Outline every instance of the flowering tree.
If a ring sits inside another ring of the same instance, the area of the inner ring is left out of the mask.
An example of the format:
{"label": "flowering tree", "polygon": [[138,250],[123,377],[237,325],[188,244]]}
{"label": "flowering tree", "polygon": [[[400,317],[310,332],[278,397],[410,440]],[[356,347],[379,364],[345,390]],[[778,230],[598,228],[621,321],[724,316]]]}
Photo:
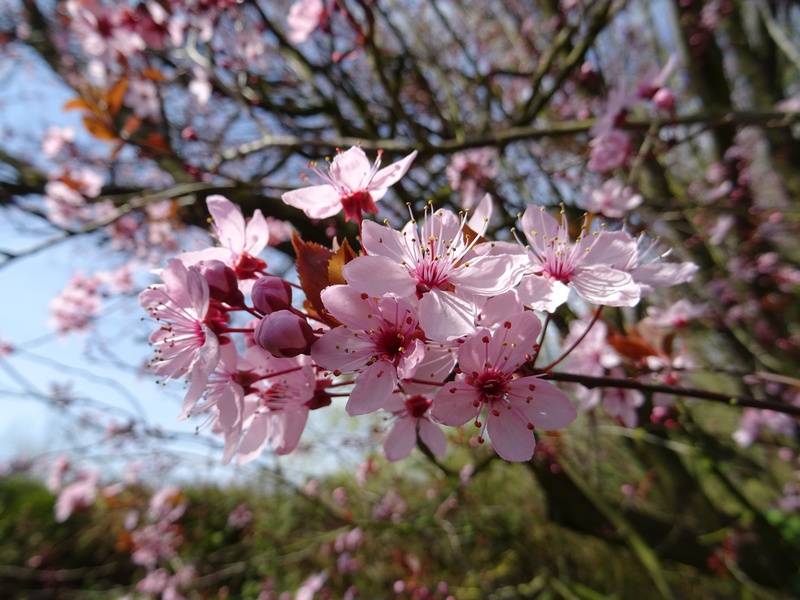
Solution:
{"label": "flowering tree", "polygon": [[[464,482],[498,458],[523,465],[542,487],[553,521],[590,535],[627,544],[665,598],[673,594],[658,561],[663,557],[785,592],[797,585],[798,549],[787,524],[798,506],[796,420],[800,412],[797,245],[800,94],[800,11],[795,3],[681,0],[649,3],[600,0],[523,3],[296,0],[292,3],[215,1],[114,3],[74,0],[54,4],[25,0],[9,3],[0,20],[3,76],[10,80],[26,68],[71,90],[63,110],[80,117],[78,127],[49,123],[40,138],[13,127],[0,154],[0,207],[20,223],[42,222],[48,231],[22,247],[0,247],[3,270],[78,236],[93,236],[101,251],[122,257],[116,270],[72,274],[52,304],[52,326],[64,337],[98,329],[111,297],[137,297],[154,352],[146,368],[161,382],[186,380],[180,419],[195,419],[219,445],[219,461],[243,465],[299,450],[309,421],[324,425],[342,405],[348,416],[376,423],[389,462],[419,455],[446,477]],[[97,496],[98,475],[84,472],[62,490],[55,513],[60,521]],[[158,551],[136,561],[148,574],[140,593],[174,594],[187,583],[175,572],[157,571]],[[591,469],[633,459],[639,466],[620,490],[603,486]],[[740,470],[756,461],[776,476],[751,498]],[[147,430],[134,420],[110,436],[118,444],[139,443]],[[688,539],[670,538],[669,517],[686,509]],[[651,488],[660,516],[633,506]],[[4,340],[0,357],[11,365],[20,342]],[[326,587],[327,574],[303,587],[307,598]],[[183,510],[151,518],[170,530]],[[708,477],[726,490],[715,497],[703,483]],[[611,436],[595,455],[594,435]],[[140,558],[152,542],[132,541]],[[741,450],[758,445],[757,459]]]}

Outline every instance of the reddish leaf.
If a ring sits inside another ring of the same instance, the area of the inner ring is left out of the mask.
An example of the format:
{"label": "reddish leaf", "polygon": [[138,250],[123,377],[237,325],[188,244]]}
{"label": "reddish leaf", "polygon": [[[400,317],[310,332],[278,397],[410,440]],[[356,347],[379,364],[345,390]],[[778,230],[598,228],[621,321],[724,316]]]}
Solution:
{"label": "reddish leaf", "polygon": [[330,285],[329,272],[329,266],[334,253],[330,250],[318,244],[305,242],[293,231],[292,243],[297,256],[297,268],[300,284],[306,296],[305,308],[313,318],[332,326],[339,325],[336,320],[326,314],[320,295],[322,290]]}
{"label": "reddish leaf", "polygon": [[141,76],[146,79],[157,82],[167,82],[167,77],[160,71],[152,67],[147,67],[141,72]]}
{"label": "reddish leaf", "polygon": [[636,362],[644,360],[648,356],[654,356],[658,355],[657,350],[639,334],[635,332],[631,332],[626,335],[622,335],[611,331],[608,337],[608,342],[619,354]]}
{"label": "reddish leaf", "polygon": [[92,106],[84,98],[78,97],[66,102],[63,106],[64,110],[73,110],[77,109],[82,110],[86,110],[91,112],[95,112]]}
{"label": "reddish leaf", "polygon": [[127,139],[137,131],[141,125],[142,121],[137,117],[131,114],[127,119],[121,133]]}
{"label": "reddish leaf", "polygon": [[84,116],[83,121],[84,125],[91,135],[99,139],[109,141],[117,140],[118,138],[117,134],[104,122],[98,118],[90,115],[91,116]]}
{"label": "reddish leaf", "polygon": [[114,83],[105,95],[105,102],[108,112],[111,116],[115,116],[120,110],[128,85],[128,78],[124,77],[115,83]]}
{"label": "reddish leaf", "polygon": [[328,280],[331,285],[338,284],[346,284],[347,282],[342,274],[342,267],[356,257],[355,253],[352,249],[347,240],[344,239],[337,252],[332,255],[328,264]]}
{"label": "reddish leaf", "polygon": [[155,132],[151,132],[147,137],[143,145],[149,149],[154,150],[161,153],[169,153],[169,148],[163,137],[159,134]]}

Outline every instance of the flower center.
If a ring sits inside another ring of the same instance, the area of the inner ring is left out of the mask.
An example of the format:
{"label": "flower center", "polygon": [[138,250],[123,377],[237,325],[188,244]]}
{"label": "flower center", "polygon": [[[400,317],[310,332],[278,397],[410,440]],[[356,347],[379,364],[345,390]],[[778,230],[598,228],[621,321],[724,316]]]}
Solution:
{"label": "flower center", "polygon": [[405,399],[405,405],[411,417],[418,418],[422,418],[430,406],[431,404],[431,400],[421,395],[416,395]]}
{"label": "flower center", "polygon": [[240,279],[250,279],[255,278],[256,273],[266,268],[266,262],[258,258],[252,256],[246,253],[242,253],[237,259],[234,269],[236,276]]}
{"label": "flower center", "polygon": [[508,391],[508,384],[511,379],[509,375],[491,368],[489,368],[481,374],[473,374],[473,376],[467,378],[467,383],[473,386],[479,393],[481,403],[491,403],[504,400]]}
{"label": "flower center", "polygon": [[379,360],[385,360],[396,364],[404,354],[406,349],[407,343],[411,341],[411,337],[404,334],[402,330],[395,325],[390,325],[377,332],[374,342],[374,346],[375,354],[373,358]]}
{"label": "flower center", "polygon": [[357,191],[349,195],[342,197],[342,205],[344,210],[346,222],[353,220],[360,224],[362,218],[362,213],[378,214],[378,209],[370,193],[366,191]]}

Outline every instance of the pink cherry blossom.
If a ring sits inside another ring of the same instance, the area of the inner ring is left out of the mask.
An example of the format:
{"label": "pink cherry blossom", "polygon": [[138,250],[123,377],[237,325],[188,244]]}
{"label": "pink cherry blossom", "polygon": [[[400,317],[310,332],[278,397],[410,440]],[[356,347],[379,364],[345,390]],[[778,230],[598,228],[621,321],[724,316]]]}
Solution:
{"label": "pink cherry blossom", "polygon": [[218,424],[226,432],[241,431],[241,421],[244,408],[244,390],[239,381],[239,356],[234,344],[230,343],[220,346],[220,359],[215,369],[209,377],[208,382],[202,396],[202,404],[198,404],[199,398],[187,395],[184,402],[183,412],[179,418],[182,419],[202,413],[211,413]]}
{"label": "pink cherry blossom", "polygon": [[256,345],[246,351],[245,360],[252,366],[251,377],[255,380],[246,391],[241,433],[226,432],[226,446],[223,462],[227,464],[237,452],[237,464],[242,464],[255,460],[268,445],[279,455],[291,453],[296,447],[305,428],[316,387],[314,370],[308,357],[304,356],[293,358],[276,358]]}
{"label": "pink cherry blossom", "polygon": [[690,281],[699,269],[697,264],[690,262],[670,262],[661,260],[671,252],[657,242],[641,236],[635,240],[635,244],[631,246],[625,239],[633,239],[626,233],[622,231],[613,233],[623,242],[616,244],[615,260],[611,263],[614,267],[630,274],[641,290],[642,297],[650,294],[654,288],[669,287]]}
{"label": "pink cherry blossom", "polygon": [[387,459],[391,461],[401,460],[409,455],[418,438],[424,443],[433,454],[440,457],[446,454],[446,438],[442,430],[430,420],[429,415],[432,400],[420,394],[393,394],[383,408],[392,413],[395,417],[393,425],[386,438],[384,445],[384,453]]}
{"label": "pink cherry blossom", "polygon": [[768,431],[781,435],[789,437],[794,435],[796,428],[795,420],[789,415],[770,410],[751,408],[745,408],[741,416],[738,429],[731,436],[740,447],[747,448],[760,438],[763,432]]}
{"label": "pink cherry blossom", "polygon": [[620,180],[616,178],[612,178],[603,183],[599,188],[584,188],[584,196],[578,200],[578,206],[587,211],[601,214],[609,218],[621,218],[628,212],[639,206],[642,202],[642,198]]}
{"label": "pink cherry blossom", "polygon": [[684,328],[691,320],[707,315],[709,308],[707,304],[694,304],[686,299],[681,299],[664,309],[652,306],[647,307],[647,315],[646,320],[648,324],[664,327],[672,327],[676,329]]}
{"label": "pink cherry blossom", "polygon": [[[563,392],[550,383],[537,377],[514,377],[517,370],[533,352],[541,327],[539,319],[532,312],[526,311],[512,316],[495,333],[482,328],[460,346],[458,353],[459,374],[453,383],[445,384],[433,399],[432,418],[446,425],[460,426],[472,419],[481,430],[479,441],[483,441],[483,433],[487,432],[497,453],[508,461],[525,461],[531,458],[535,449],[534,426],[549,430],[565,427],[577,417],[575,407]],[[480,421],[482,413],[485,419],[484,424]]]}
{"label": "pink cherry blossom", "polygon": [[149,501],[147,515],[150,520],[155,521],[165,521],[171,523],[176,521],[183,516],[188,505],[188,501],[181,491],[179,487],[173,484],[169,484],[164,486],[154,493]]}
{"label": "pink cherry blossom", "polygon": [[98,492],[97,483],[99,475],[97,471],[85,471],[80,473],[78,480],[64,487],[59,494],[54,507],[56,522],[64,522],[76,509],[87,508],[93,504]]}
{"label": "pink cherry blossom", "polygon": [[633,106],[638,100],[637,96],[629,92],[624,84],[619,83],[610,90],[604,112],[589,132],[594,140],[602,138],[618,127],[624,120],[629,108]]}
{"label": "pink cherry blossom", "polygon": [[[605,411],[613,418],[617,420],[626,427],[631,428],[635,428],[638,424],[638,413],[637,409],[644,404],[644,395],[639,391],[634,389],[618,388],[606,388],[602,390],[602,405]],[[614,368],[609,373],[609,377],[623,378],[626,376],[621,368]]]}
{"label": "pink cherry blossom", "polygon": [[242,529],[252,522],[253,514],[245,503],[243,503],[232,509],[228,516],[227,522],[228,526],[233,527],[238,529]]}
{"label": "pink cherry blossom", "polygon": [[89,221],[91,216],[86,200],[80,192],[62,181],[49,181],[45,186],[45,195],[44,202],[48,218],[54,224],[64,228],[68,228],[78,223]]}
{"label": "pink cherry blossom", "polygon": [[654,99],[655,94],[664,89],[675,68],[677,63],[677,56],[672,54],[662,69],[656,65],[650,66],[637,84],[637,95],[643,99]]}
{"label": "pink cherry blossom", "polygon": [[481,303],[487,298],[509,291],[518,283],[527,266],[527,258],[512,244],[475,244],[487,229],[490,199],[487,195],[468,224],[479,236],[470,240],[465,234],[466,218],[457,216],[450,211],[440,210],[428,217],[419,231],[415,220],[409,221],[401,232],[370,221],[363,223],[362,244],[368,255],[356,258],[344,266],[343,274],[350,285],[373,296],[389,294],[417,299],[420,325],[429,339],[442,340],[472,334]]}
{"label": "pink cherry blossom", "polygon": [[535,309],[551,312],[566,301],[570,288],[589,303],[613,306],[634,306],[639,302],[640,290],[630,274],[613,266],[617,262],[626,262],[635,252],[635,242],[623,232],[608,232],[590,233],[584,228],[581,236],[573,243],[570,237],[566,218],[562,211],[560,224],[540,207],[528,206],[520,221],[523,232],[529,243],[532,275],[525,276],[518,289],[520,297],[525,305]]}
{"label": "pink cherry blossom", "polygon": [[[565,348],[573,348],[566,359],[570,371],[579,374],[597,377],[605,376],[609,370],[620,365],[621,359],[617,352],[608,342],[608,328],[604,322],[584,317],[571,321],[569,325],[569,333],[564,342]],[[581,410],[590,411],[600,403],[603,391],[599,388],[586,388],[578,385],[574,397],[579,401]]]}
{"label": "pink cherry blossom", "polygon": [[401,298],[385,297],[376,299],[348,285],[335,285],[327,288],[321,293],[322,300],[331,315],[344,325],[326,332],[311,348],[311,356],[316,363],[338,375],[342,373],[358,373],[355,384],[345,408],[351,416],[369,413],[383,407],[401,379],[413,377],[426,352],[424,337],[418,326],[417,312],[409,301]]}
{"label": "pink cherry blossom", "polygon": [[606,133],[593,139],[590,143],[591,150],[590,159],[587,166],[591,170],[600,173],[604,173],[616,169],[624,164],[631,152],[631,142],[629,134],[619,129],[611,129]]}
{"label": "pink cherry blossom", "polygon": [[50,492],[55,493],[61,489],[63,484],[63,478],[70,467],[69,459],[63,454],[57,457],[51,466],[46,482],[46,487]]}
{"label": "pink cherry blossom", "polygon": [[61,150],[74,142],[75,136],[75,127],[60,127],[54,126],[48,128],[42,140],[42,151],[44,155],[49,158],[55,157]]}
{"label": "pink cherry blossom", "polygon": [[287,19],[287,23],[289,27],[289,32],[286,38],[293,44],[298,44],[306,41],[309,37],[320,25],[325,15],[325,8],[322,0],[296,0],[291,7]]}
{"label": "pink cherry blossom", "polygon": [[128,86],[124,99],[125,105],[131,108],[136,116],[141,119],[152,119],[155,121],[159,121],[161,117],[161,100],[158,93],[158,90],[154,82],[149,80],[131,79]]}
{"label": "pink cherry blossom", "polygon": [[101,313],[101,294],[100,289],[102,282],[96,274],[86,275],[78,270],[68,281],[63,291],[52,299],[50,303],[50,309],[51,313],[50,322],[57,330],[60,335],[65,335],[70,332],[83,333],[91,330],[95,318]]}
{"label": "pink cherry blossom", "polygon": [[382,151],[372,166],[360,147],[355,146],[335,156],[325,172],[311,164],[317,176],[326,183],[298,189],[283,194],[282,199],[286,204],[303,210],[309,218],[318,219],[332,217],[344,209],[346,220],[362,221],[362,213],[377,214],[378,210],[375,203],[383,197],[389,187],[398,181],[406,173],[417,154],[416,151],[388,167],[380,169]]}
{"label": "pink cherry blossom", "polygon": [[103,6],[94,0],[68,0],[65,4],[66,12],[71,20],[71,25],[85,52],[91,56],[100,58],[105,64],[112,64],[120,55],[128,57],[139,51],[144,50],[146,46],[144,40],[128,26],[137,20],[128,14],[129,9],[122,5]]}
{"label": "pink cherry blossom", "polygon": [[131,533],[131,540],[135,548],[131,555],[132,562],[152,570],[160,561],[168,560],[176,555],[176,548],[183,542],[183,538],[173,526],[171,521],[161,521],[154,524],[149,524]]}
{"label": "pink cherry blossom", "polygon": [[170,259],[167,267],[161,270],[160,275],[164,283],[153,286],[143,291],[139,296],[140,305],[148,311],[150,315],[164,325],[150,335],[149,341],[155,348],[156,355],[150,366],[155,373],[166,380],[179,377],[189,377],[190,385],[184,403],[185,407],[192,405],[202,396],[210,376],[218,364],[220,357],[219,339],[205,322],[209,312],[209,289],[205,278],[195,269],[186,267],[178,259]]}
{"label": "pink cherry blossom", "polygon": [[461,193],[462,198],[461,206],[466,209],[471,208],[488,190],[492,181],[497,175],[499,171],[497,164],[498,152],[496,148],[477,148],[455,153],[452,157],[446,169],[446,175],[452,189]]}
{"label": "pink cherry blossom", "polygon": [[207,205],[212,218],[212,232],[219,242],[219,247],[205,249],[200,251],[185,253],[177,257],[188,267],[202,260],[218,260],[232,268],[240,279],[251,279],[255,277],[255,273],[265,268],[267,263],[256,257],[269,243],[269,229],[261,211],[257,209],[249,222],[245,220],[240,208],[222,195],[212,195],[207,198]]}

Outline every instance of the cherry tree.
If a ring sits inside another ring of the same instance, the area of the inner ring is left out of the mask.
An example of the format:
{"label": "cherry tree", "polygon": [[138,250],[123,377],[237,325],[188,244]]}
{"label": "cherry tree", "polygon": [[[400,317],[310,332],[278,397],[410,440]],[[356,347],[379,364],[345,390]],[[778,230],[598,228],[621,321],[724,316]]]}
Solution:
{"label": "cherry tree", "polygon": [[[368,449],[391,461],[412,460],[452,481],[472,478],[504,459],[537,479],[556,523],[629,547],[664,598],[673,595],[658,560],[664,557],[786,591],[799,564],[784,525],[800,494],[796,420],[800,413],[797,250],[800,147],[800,10],[795,2],[722,0],[481,2],[372,0],[61,2],[8,1],[0,19],[0,76],[7,80],[55,81],[68,99],[58,107],[75,125],[41,114],[40,135],[9,123],[0,152],[0,207],[9,222],[28,229],[24,244],[0,245],[0,275],[36,255],[54,255],[70,238],[89,237],[100,255],[118,257],[116,268],[65,274],[63,291],[51,300],[51,325],[61,338],[103,331],[104,313],[114,301],[129,302],[131,327],[152,346],[142,371],[175,392],[175,419],[195,421],[223,464],[254,465],[278,455],[313,451],[320,438],[305,435],[309,424],[332,429],[336,411],[367,423]],[[616,460],[636,462],[626,499],[653,494],[665,515],[692,513],[687,542],[669,538],[670,520],[634,507],[618,510],[620,491],[601,482]],[[58,520],[97,497],[97,473],[85,472],[59,489]],[[134,417],[101,441],[127,447],[164,440]],[[152,558],[141,592],[166,594],[189,581]],[[757,503],[737,468],[755,462],[774,475]],[[0,360],[19,377],[13,363],[30,341],[0,338]],[[305,598],[326,587],[329,574],[310,575]],[[7,104],[33,93],[18,83],[3,94]],[[711,477],[725,490],[715,497],[702,482]],[[725,543],[701,541],[722,530]]]}

